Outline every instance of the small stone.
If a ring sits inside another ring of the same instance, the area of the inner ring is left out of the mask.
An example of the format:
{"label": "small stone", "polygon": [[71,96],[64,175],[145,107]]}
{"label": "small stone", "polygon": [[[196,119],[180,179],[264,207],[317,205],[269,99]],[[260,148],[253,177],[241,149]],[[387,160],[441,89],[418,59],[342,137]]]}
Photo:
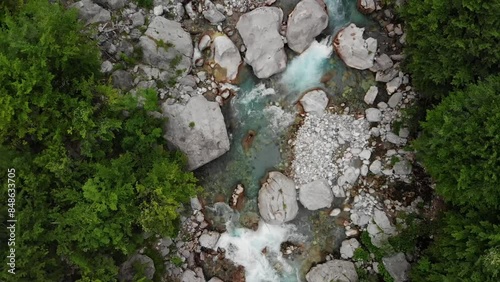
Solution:
{"label": "small stone", "polygon": [[403,96],[401,92],[396,92],[398,93],[393,94],[390,98],[388,102],[388,104],[391,108],[395,108],[400,102],[401,101]]}
{"label": "small stone", "polygon": [[110,73],[113,69],[113,64],[109,61],[105,60],[107,61],[104,61],[101,65],[101,72],[107,74],[105,73]]}
{"label": "small stone", "polygon": [[378,92],[378,87],[376,86],[371,86],[367,92],[366,93],[364,97],[364,102],[367,104],[373,104],[377,96]]}
{"label": "small stone", "polygon": [[382,116],[380,110],[375,108],[370,108],[365,110],[366,119],[370,122],[380,122],[382,118]]}
{"label": "small stone", "polygon": [[341,212],[342,211],[338,208],[333,209],[330,213],[330,216],[338,216]]}
{"label": "small stone", "polygon": [[157,5],[159,6],[154,7],[153,11],[154,15],[159,16],[161,16],[163,14],[164,10],[163,6],[161,5]]}
{"label": "small stone", "polygon": [[382,168],[382,164],[380,160],[376,160],[373,162],[372,163],[369,168],[372,173],[375,174],[380,174]]}

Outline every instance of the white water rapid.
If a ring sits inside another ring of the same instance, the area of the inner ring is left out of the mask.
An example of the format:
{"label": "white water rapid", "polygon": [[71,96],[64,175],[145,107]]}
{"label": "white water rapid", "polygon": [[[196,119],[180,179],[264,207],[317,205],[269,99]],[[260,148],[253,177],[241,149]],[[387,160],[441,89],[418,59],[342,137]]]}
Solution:
{"label": "white water rapid", "polygon": [[301,93],[311,88],[318,87],[325,70],[325,65],[331,56],[333,51],[332,42],[332,37],[328,36],[319,42],[315,40],[312,43],[309,48],[291,61],[281,79],[281,83],[285,85],[289,91],[296,93]]}
{"label": "white water rapid", "polygon": [[302,237],[295,233],[296,229],[294,225],[282,225],[280,226],[267,224],[261,220],[257,231],[244,228],[232,228],[228,223],[228,231],[222,234],[216,246],[226,250],[226,256],[234,262],[245,267],[245,272],[246,282],[289,282],[300,281],[297,268],[295,267],[283,257],[280,251],[281,243],[288,241],[299,241]]}

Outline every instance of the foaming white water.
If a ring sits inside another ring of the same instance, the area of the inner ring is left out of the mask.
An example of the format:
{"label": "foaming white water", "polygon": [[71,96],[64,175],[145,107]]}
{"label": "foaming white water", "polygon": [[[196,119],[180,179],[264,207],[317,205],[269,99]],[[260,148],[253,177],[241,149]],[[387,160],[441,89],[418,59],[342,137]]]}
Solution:
{"label": "foaming white water", "polygon": [[228,231],[222,234],[216,246],[226,250],[226,256],[236,264],[244,266],[246,272],[245,277],[247,282],[269,282],[284,281],[289,282],[294,281],[298,281],[298,271],[283,258],[280,249],[281,243],[288,241],[298,240],[299,236],[293,232],[297,231],[294,225],[269,225],[261,220],[257,231],[244,228],[231,228],[228,225]]}
{"label": "foaming white water", "polygon": [[330,25],[333,29],[334,30],[334,34],[339,30],[346,24],[346,10],[343,3],[343,0],[326,0],[325,2],[327,6],[327,10],[329,15]]}
{"label": "foaming white water", "polygon": [[309,48],[305,50],[302,54],[294,58],[288,66],[282,77],[281,82],[291,91],[300,93],[309,89],[320,86],[320,81],[325,71],[325,64],[332,54],[333,50],[331,37],[327,37],[319,42],[313,41]]}

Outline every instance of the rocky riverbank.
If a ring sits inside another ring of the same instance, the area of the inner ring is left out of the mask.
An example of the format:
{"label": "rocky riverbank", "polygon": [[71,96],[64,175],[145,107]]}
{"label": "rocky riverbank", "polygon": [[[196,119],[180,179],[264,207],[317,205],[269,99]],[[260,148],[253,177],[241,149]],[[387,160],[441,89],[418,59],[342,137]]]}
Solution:
{"label": "rocky riverbank", "polygon": [[[375,0],[358,0],[358,9],[381,26],[368,30],[353,23],[342,27],[334,37],[332,48],[347,68],[363,71],[363,75],[371,77],[371,83],[364,93],[357,93],[357,102],[362,107],[351,107],[348,101],[338,104],[328,77],[322,78],[322,87],[308,90],[300,98],[299,128],[287,144],[293,158],[286,171],[271,171],[262,183],[257,201],[260,218],[255,214],[251,221],[256,233],[263,224],[278,225],[293,223],[301,209],[328,215],[327,224],[339,226],[343,233],[335,238],[341,242],[339,248],[331,252],[325,252],[308,262],[310,266],[304,274],[297,272],[297,279],[305,279],[309,282],[334,281],[358,281],[358,268],[374,274],[379,273],[380,263],[395,281],[405,281],[409,265],[404,253],[395,253],[378,261],[371,259],[362,263],[352,258],[361,246],[360,233],[367,233],[373,247],[384,248],[390,237],[397,235],[404,223],[399,215],[417,212],[423,200],[416,191],[399,189],[414,184],[416,165],[413,153],[407,146],[412,136],[402,120],[404,109],[411,107],[418,94],[413,91],[410,79],[400,68],[405,40],[404,26],[398,21],[392,9]],[[164,137],[172,148],[179,149],[187,155],[189,170],[195,170],[215,160],[230,150],[232,135],[222,110],[238,93],[244,70],[249,68],[257,78],[263,80],[280,75],[296,54],[305,54],[319,36],[324,36],[329,22],[329,6],[321,0],[300,0],[291,13],[286,15],[278,2],[257,0],[183,1],[154,0],[151,7],[140,7],[132,0],[83,0],[73,3],[83,21],[96,28],[103,59],[102,72],[109,76],[114,86],[124,92],[136,93],[142,89],[151,88],[157,91],[163,112],[150,114],[166,118]],[[191,213],[182,218],[181,230],[177,238],[150,237],[154,243],[131,257],[122,267],[121,280],[130,281],[135,273],[133,265],[139,263],[145,265],[145,274],[149,279],[158,278],[164,281],[251,281],[262,278],[246,278],[249,272],[236,258],[234,246],[220,238],[226,238],[240,218],[231,206],[241,210],[246,191],[240,184],[228,204],[204,205],[196,197],[191,200]],[[283,258],[306,248],[283,234],[284,253],[265,247],[260,254],[273,263],[274,272],[293,272]],[[313,225],[313,232],[321,241],[320,227]],[[159,256],[154,260],[147,256],[148,248]],[[278,104],[272,106],[284,113]]]}

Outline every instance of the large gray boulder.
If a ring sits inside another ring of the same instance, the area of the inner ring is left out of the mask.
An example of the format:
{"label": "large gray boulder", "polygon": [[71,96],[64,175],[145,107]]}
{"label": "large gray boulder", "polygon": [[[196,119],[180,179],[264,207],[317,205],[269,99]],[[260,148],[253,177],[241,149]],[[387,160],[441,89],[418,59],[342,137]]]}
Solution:
{"label": "large gray boulder", "polygon": [[245,55],[245,59],[248,64],[252,66],[254,74],[259,78],[267,78],[277,73],[284,71],[286,67],[287,58],[284,49],[284,43],[279,32],[284,14],[280,8],[272,7],[260,7],[248,13],[242,15],[238,21],[236,27],[242,38],[247,50]]}
{"label": "large gray boulder", "polygon": [[409,280],[408,276],[410,271],[411,266],[406,259],[404,253],[398,253],[392,256],[382,258],[382,261],[385,268],[394,280],[396,282],[404,282]]}
{"label": "large gray boulder", "polygon": [[296,6],[289,16],[287,24],[286,38],[289,48],[298,53],[300,53],[307,49],[312,42],[328,25],[328,15],[326,10],[326,6],[322,0],[301,0]]}
{"label": "large gray boulder", "polygon": [[295,182],[281,173],[276,171],[272,172],[269,172],[267,180],[261,187],[259,191],[258,201],[259,211],[261,216],[267,223],[274,224],[281,224],[294,219],[298,212],[298,206],[296,198]]}
{"label": "large gray boulder", "polygon": [[356,25],[351,23],[351,24],[338,32],[334,41],[334,47],[337,53],[347,66],[362,70],[371,68],[373,66],[374,62],[373,62],[377,48],[377,40],[371,37],[366,39],[363,38],[364,28],[358,28]]}
{"label": "large gray boulder", "polygon": [[162,104],[163,115],[168,118],[165,124],[165,131],[164,138],[168,141],[170,145],[180,150],[185,153],[188,159],[188,169],[193,170],[219,157],[230,149],[230,145],[225,122],[218,103],[214,102],[210,102],[200,95],[191,98],[186,105],[175,104],[169,105],[166,103]]}
{"label": "large gray boulder", "polygon": [[301,186],[299,192],[299,199],[302,204],[305,207],[310,210],[317,210],[323,208],[330,207],[333,200],[333,193],[326,180],[320,179]]}
{"label": "large gray boulder", "polygon": [[216,37],[213,41],[214,53],[214,59],[215,63],[226,70],[226,79],[230,81],[235,80],[238,74],[238,70],[240,65],[242,61],[239,50],[231,40],[230,38],[225,35],[221,35]]}
{"label": "large gray boulder", "polygon": [[[143,62],[159,69],[168,71],[173,75],[180,77],[184,76],[189,72],[191,65],[191,61],[193,54],[193,47],[190,35],[182,27],[180,23],[169,20],[163,17],[155,17],[148,27],[144,35],[140,37],[139,44],[143,52]],[[180,74],[178,70],[182,72]]]}
{"label": "large gray boulder", "polygon": [[307,273],[306,278],[307,282],[329,282],[333,281],[340,282],[357,282],[358,280],[357,272],[353,263],[348,261],[338,260],[332,260],[325,263],[317,265],[314,267]]}
{"label": "large gray boulder", "polygon": [[107,22],[111,20],[111,15],[109,11],[94,3],[90,0],[82,0],[71,5],[70,8],[76,8],[79,12],[79,17],[87,24],[102,23]]}
{"label": "large gray boulder", "polygon": [[155,268],[153,260],[149,256],[139,254],[135,254],[124,263],[121,265],[119,273],[118,280],[122,282],[129,282],[136,281],[134,277],[136,273],[136,265],[142,265],[144,269],[144,275],[149,279],[153,279],[154,274],[155,272]]}

